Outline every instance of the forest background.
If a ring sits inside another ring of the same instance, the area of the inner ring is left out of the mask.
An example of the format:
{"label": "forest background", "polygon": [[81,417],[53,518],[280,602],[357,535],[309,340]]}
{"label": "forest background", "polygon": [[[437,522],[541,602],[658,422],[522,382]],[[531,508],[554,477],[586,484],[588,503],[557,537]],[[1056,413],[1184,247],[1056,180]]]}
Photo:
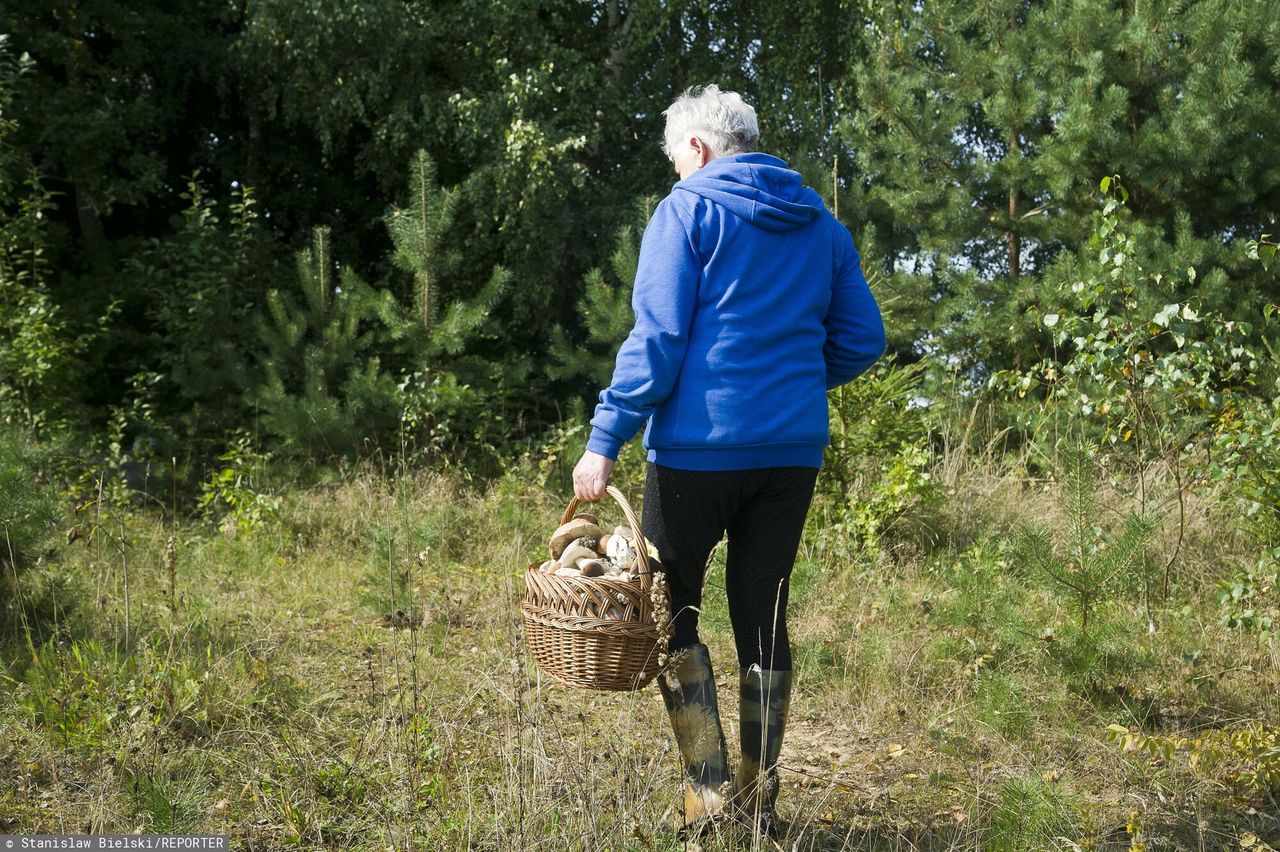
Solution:
{"label": "forest background", "polygon": [[[438,500],[504,507],[493,524],[527,550],[566,489],[592,406],[630,324],[630,284],[646,214],[676,179],[660,148],[663,109],[687,85],[710,82],[741,92],[760,114],[762,148],[796,167],[852,232],[888,326],[889,352],[869,375],[831,396],[833,438],[802,563],[827,569],[825,583],[869,583],[922,618],[954,618],[938,658],[1024,708],[1033,701],[1012,672],[1032,653],[1071,698],[1045,726],[1085,717],[1123,754],[1182,768],[1236,843],[1280,830],[1264,817],[1280,783],[1275,704],[1280,498],[1280,397],[1275,366],[1276,212],[1280,207],[1280,4],[1273,2],[798,2],[327,2],[35,2],[12,0],[0,7],[0,457],[7,623],[14,721],[33,736],[89,723],[38,697],[73,675],[41,666],[38,649],[64,628],[38,624],[41,599],[57,613],[92,583],[97,635],[133,653],[128,579],[116,610],[117,571],[151,542],[157,601],[180,609],[177,541],[289,535],[306,551],[295,514],[326,489],[364,489],[376,473],[395,513],[445,511]],[[946,843],[997,843],[1007,801],[1050,814],[1045,824],[1138,842],[1144,827],[1115,802],[1083,830],[1085,808],[1036,771],[956,817]],[[450,550],[448,533],[389,521],[369,528],[373,561]],[[1133,715],[1134,678],[1165,682],[1180,665],[1203,711],[1164,713],[1180,687]],[[364,597],[355,611],[400,617],[434,595],[397,567],[387,596]],[[1208,698],[1201,667],[1215,641],[1248,663]],[[629,447],[618,480],[637,495],[642,457]],[[1027,527],[1027,490],[1062,499]],[[1209,823],[1162,812],[1170,836]],[[935,586],[883,586],[885,569]],[[1007,573],[1009,599],[982,590]],[[807,664],[840,667],[830,647]]]}

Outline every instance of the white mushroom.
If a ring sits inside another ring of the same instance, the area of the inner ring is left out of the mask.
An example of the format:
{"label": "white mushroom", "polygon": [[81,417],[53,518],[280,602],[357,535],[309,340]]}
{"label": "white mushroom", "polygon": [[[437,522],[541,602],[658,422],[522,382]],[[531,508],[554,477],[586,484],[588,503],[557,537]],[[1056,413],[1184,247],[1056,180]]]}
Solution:
{"label": "white mushroom", "polygon": [[616,533],[608,539],[607,545],[607,556],[611,561],[620,566],[624,566],[630,559],[634,558],[634,550],[632,544],[624,537]]}

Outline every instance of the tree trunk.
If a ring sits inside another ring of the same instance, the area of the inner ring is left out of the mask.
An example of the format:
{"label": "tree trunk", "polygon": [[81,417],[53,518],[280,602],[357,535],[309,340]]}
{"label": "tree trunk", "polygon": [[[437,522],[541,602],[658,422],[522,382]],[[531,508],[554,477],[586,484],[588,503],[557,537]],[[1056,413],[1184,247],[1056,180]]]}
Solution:
{"label": "tree trunk", "polygon": [[[1008,277],[1012,280],[1018,278],[1020,274],[1020,262],[1021,240],[1016,228],[1019,206],[1019,199],[1018,188],[1016,182],[1010,185],[1008,196],[1008,230],[1006,234],[1006,242],[1008,257]],[[1015,158],[1020,156],[1020,149],[1016,132],[1011,140],[1009,156]]]}

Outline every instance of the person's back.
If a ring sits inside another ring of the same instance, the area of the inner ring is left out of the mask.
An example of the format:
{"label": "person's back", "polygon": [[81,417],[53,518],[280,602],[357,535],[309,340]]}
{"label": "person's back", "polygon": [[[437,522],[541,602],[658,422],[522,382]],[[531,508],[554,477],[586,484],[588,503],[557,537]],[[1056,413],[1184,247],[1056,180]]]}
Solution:
{"label": "person's back", "polygon": [[[645,439],[651,461],[689,469],[725,469],[797,464],[818,466],[828,439],[826,396],[829,375],[824,352],[829,336],[826,325],[836,284],[853,290],[852,318],[879,318],[861,274],[848,232],[829,214],[818,197],[782,160],[759,152],[718,157],[677,184],[653,216],[654,239],[665,238],[671,216],[681,225],[690,249],[686,258],[676,252],[668,264],[637,278],[638,296],[638,322],[632,336],[637,343],[662,330],[662,322],[639,321],[646,302],[692,298],[686,348],[668,396],[655,407]],[[873,333],[859,333],[855,340],[864,347],[857,357],[872,360],[883,346]],[[620,365],[650,374],[644,359],[626,362],[625,353]],[[676,283],[683,279],[694,285],[692,294],[679,293]],[[697,270],[677,268],[685,260]],[[606,391],[604,410],[613,402]]]}
{"label": "person's back", "polygon": [[[782,160],[755,152],[759,133],[754,110],[737,95],[709,87],[687,91],[668,110],[664,149],[682,179],[654,211],[642,241],[633,297],[636,324],[619,350],[613,377],[594,412],[587,448],[574,470],[575,495],[584,501],[601,499],[620,448],[648,422],[644,443],[649,449],[642,514],[642,535],[656,547],[671,596],[670,663],[657,679],[685,767],[684,831],[697,833],[728,812],[760,831],[774,831],[777,763],[791,692],[791,654],[786,621],[788,583],[828,436],[826,391],[864,372],[885,350],[884,327],[849,234]],[[727,533],[725,589],[739,665],[740,762],[729,789],[729,759],[720,720],[709,649],[697,636],[704,573],[711,549]]]}

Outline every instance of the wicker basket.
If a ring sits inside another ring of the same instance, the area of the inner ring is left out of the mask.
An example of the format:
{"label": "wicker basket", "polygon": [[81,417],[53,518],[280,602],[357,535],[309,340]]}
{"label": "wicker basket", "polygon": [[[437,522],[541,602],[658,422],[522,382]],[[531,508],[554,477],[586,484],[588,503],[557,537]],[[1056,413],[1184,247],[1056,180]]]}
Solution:
{"label": "wicker basket", "polygon": [[[534,660],[545,673],[568,685],[601,691],[629,691],[641,688],[654,678],[665,661],[670,605],[663,573],[653,571],[637,517],[622,493],[611,485],[606,491],[620,506],[636,537],[638,559],[637,582],[600,577],[563,577],[539,571],[539,563],[531,563],[525,571],[525,594],[522,606],[527,643]],[[571,520],[580,503],[575,497],[565,510],[561,525]]]}

